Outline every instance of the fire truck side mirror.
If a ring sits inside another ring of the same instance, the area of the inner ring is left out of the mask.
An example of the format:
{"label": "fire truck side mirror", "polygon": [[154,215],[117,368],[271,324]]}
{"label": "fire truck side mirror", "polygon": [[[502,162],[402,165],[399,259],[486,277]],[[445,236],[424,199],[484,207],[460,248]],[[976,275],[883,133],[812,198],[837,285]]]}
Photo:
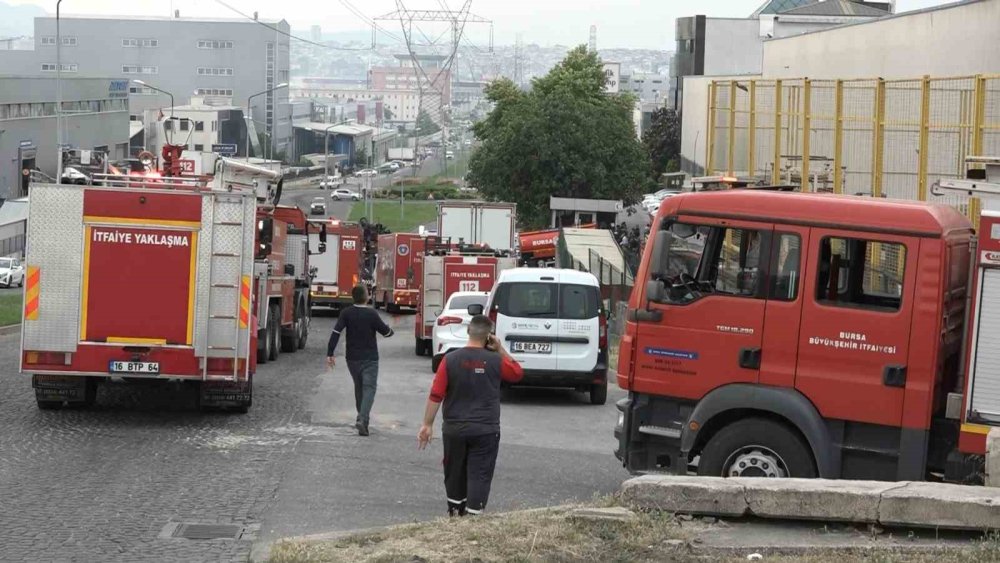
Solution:
{"label": "fire truck side mirror", "polygon": [[327,249],[327,246],[325,242],[320,242],[318,245],[318,253],[321,254],[325,253]]}
{"label": "fire truck side mirror", "polygon": [[662,277],[664,273],[663,269],[666,263],[665,258],[670,248],[672,241],[672,233],[668,230],[657,231],[654,241],[649,268],[649,274],[651,278],[658,279]]}
{"label": "fire truck side mirror", "polygon": [[659,280],[651,280],[647,282],[646,289],[646,298],[649,303],[662,303],[666,301],[666,290],[663,282]]}
{"label": "fire truck side mirror", "polygon": [[259,220],[259,240],[261,244],[269,244],[273,242],[273,219],[269,217]]}
{"label": "fire truck side mirror", "polygon": [[325,244],[327,241],[327,225],[323,224],[320,231],[319,236],[319,240],[320,242]]}

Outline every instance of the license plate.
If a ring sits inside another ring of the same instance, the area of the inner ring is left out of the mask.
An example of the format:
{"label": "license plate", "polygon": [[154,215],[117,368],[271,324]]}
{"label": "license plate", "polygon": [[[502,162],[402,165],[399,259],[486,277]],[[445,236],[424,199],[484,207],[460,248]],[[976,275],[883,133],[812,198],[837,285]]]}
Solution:
{"label": "license plate", "polygon": [[140,362],[118,361],[110,361],[109,372],[114,373],[145,374],[159,374],[160,368],[158,362]]}
{"label": "license plate", "polygon": [[534,342],[522,342],[514,341],[512,344],[512,352],[546,354],[551,354],[552,348],[552,343]]}

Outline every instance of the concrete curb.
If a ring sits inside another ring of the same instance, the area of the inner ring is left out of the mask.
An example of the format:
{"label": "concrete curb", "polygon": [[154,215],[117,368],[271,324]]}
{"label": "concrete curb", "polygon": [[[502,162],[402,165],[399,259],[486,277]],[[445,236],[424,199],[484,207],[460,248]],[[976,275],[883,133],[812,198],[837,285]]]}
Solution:
{"label": "concrete curb", "polygon": [[880,524],[890,526],[963,530],[1000,530],[1000,489],[996,488],[922,482],[888,482],[806,479],[735,478],[649,475],[628,480],[621,486],[625,503],[637,509],[653,509],[681,513],[734,517],[751,516],[771,519],[832,521]]}
{"label": "concrete curb", "polygon": [[14,334],[19,334],[21,330],[21,324],[19,323],[17,324],[0,327],[0,336],[4,336]]}

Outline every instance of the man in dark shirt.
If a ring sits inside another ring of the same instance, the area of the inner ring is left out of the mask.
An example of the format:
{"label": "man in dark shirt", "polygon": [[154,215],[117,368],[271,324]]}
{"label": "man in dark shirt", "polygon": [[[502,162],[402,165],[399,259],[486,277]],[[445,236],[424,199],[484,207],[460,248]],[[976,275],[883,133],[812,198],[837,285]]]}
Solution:
{"label": "man in dark shirt", "polygon": [[475,515],[482,513],[488,501],[500,440],[500,398],[501,382],[516,383],[523,378],[523,369],[502,347],[492,332],[492,323],[487,317],[480,315],[470,320],[468,345],[448,354],[439,365],[426,407],[423,423],[418,434],[418,447],[423,450],[431,440],[433,423],[443,401],[442,437],[444,448],[444,472],[449,514],[463,516],[467,513]]}
{"label": "man in dark shirt", "polygon": [[346,346],[346,357],[348,369],[353,379],[356,404],[358,414],[355,426],[361,436],[369,436],[369,419],[377,388],[378,366],[379,358],[376,337],[376,333],[389,337],[393,335],[393,330],[383,322],[376,310],[366,306],[368,295],[365,286],[359,285],[352,289],[353,305],[342,310],[328,344],[327,364],[331,369],[335,364],[334,353],[342,332],[347,329]]}

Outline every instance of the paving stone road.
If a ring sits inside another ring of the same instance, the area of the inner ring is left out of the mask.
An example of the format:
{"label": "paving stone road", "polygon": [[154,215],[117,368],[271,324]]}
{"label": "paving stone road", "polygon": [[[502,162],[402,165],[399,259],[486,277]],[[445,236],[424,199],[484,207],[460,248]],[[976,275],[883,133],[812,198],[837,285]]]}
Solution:
{"label": "paving stone road", "polygon": [[[308,349],[262,366],[255,377],[254,406],[248,415],[199,413],[193,388],[176,385],[150,387],[122,382],[101,388],[95,408],[54,411],[37,411],[28,377],[17,375],[18,335],[0,336],[0,561],[242,561],[266,555],[268,543],[286,536],[364,528],[439,516],[443,510],[439,442],[428,452],[417,452],[415,436],[430,380],[429,359],[413,356],[413,316],[390,317],[398,336],[382,343],[383,362],[370,439],[360,438],[351,430],[353,397],[344,367],[328,373],[323,366],[325,343],[334,319],[325,315],[314,318]],[[614,491],[627,476],[613,456],[614,401],[623,394],[615,388],[604,407],[590,406],[583,395],[567,391],[517,390],[503,408],[503,441],[491,509],[502,510],[559,503]],[[241,532],[237,539],[192,540],[169,537],[179,524],[233,524]]]}

